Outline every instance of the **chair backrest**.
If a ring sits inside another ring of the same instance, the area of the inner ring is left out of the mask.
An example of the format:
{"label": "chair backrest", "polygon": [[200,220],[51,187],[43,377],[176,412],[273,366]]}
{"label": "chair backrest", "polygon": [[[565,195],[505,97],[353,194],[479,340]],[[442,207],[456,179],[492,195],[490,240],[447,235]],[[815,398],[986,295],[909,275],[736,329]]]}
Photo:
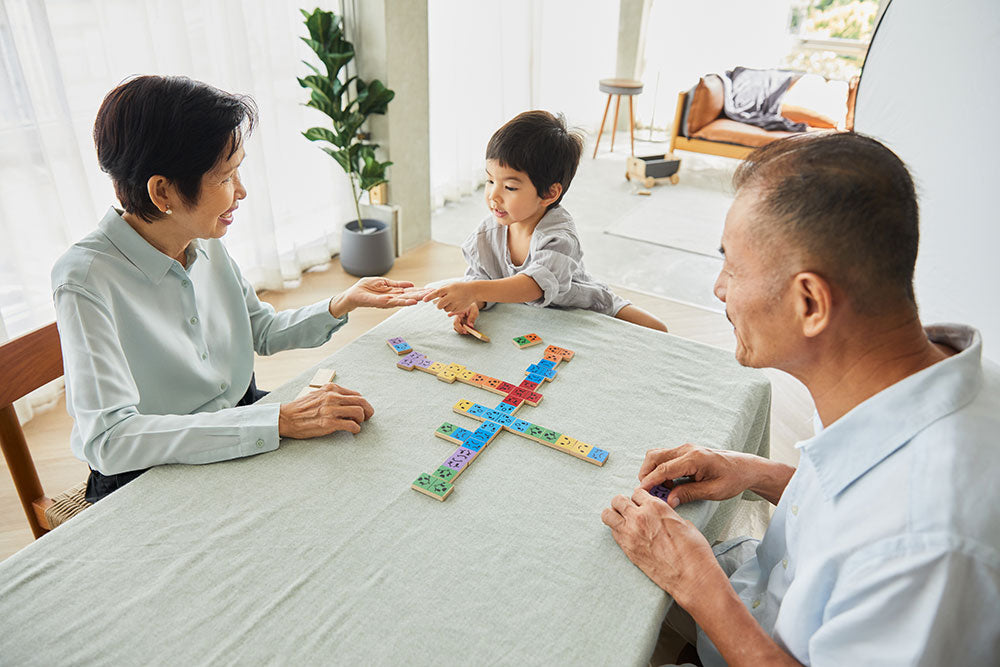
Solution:
{"label": "chair backrest", "polygon": [[9,468],[21,503],[36,538],[48,531],[39,521],[44,521],[44,512],[39,516],[37,504],[46,498],[12,403],[63,374],[63,364],[58,332],[55,322],[0,345],[0,445]]}

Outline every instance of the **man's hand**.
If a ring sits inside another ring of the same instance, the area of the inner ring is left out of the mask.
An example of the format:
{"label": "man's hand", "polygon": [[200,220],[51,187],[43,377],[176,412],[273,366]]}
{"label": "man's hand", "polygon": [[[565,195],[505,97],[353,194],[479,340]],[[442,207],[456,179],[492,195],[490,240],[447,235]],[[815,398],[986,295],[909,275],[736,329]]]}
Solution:
{"label": "man's hand", "polygon": [[368,277],[360,279],[352,286],[340,294],[331,299],[329,310],[334,317],[341,317],[346,313],[359,307],[388,308],[415,305],[426,295],[429,290],[422,288],[414,288],[413,283],[404,281],[394,281],[383,278]]}
{"label": "man's hand", "polygon": [[300,398],[280,406],[278,427],[279,436],[302,439],[320,436],[343,430],[356,434],[360,431],[362,422],[373,416],[373,408],[358,392],[330,383]]}
{"label": "man's hand", "polygon": [[629,498],[621,494],[612,499],[611,507],[602,511],[601,520],[611,528],[613,537],[630,560],[684,607],[701,596],[711,596],[731,589],[728,579],[719,565],[706,539],[691,522],[682,518],[667,504],[640,488]]}
{"label": "man's hand", "polygon": [[[746,467],[741,454],[684,444],[678,448],[648,450],[639,472],[640,488],[647,491],[658,484],[664,483],[673,487],[667,502],[673,509],[682,503],[697,500],[724,500],[740,494],[750,486],[750,482],[746,477]],[[689,483],[673,486],[672,480],[686,476],[695,480]]]}
{"label": "man's hand", "polygon": [[453,323],[455,331],[461,334],[469,334],[466,326],[474,328],[479,314],[479,305],[474,303],[465,310],[454,315]]}
{"label": "man's hand", "polygon": [[774,504],[778,503],[785,487],[794,472],[792,467],[750,454],[700,447],[688,444],[676,448],[648,450],[639,472],[640,488],[647,490],[658,484],[664,483],[668,486],[673,486],[672,480],[683,477],[690,477],[693,481],[673,487],[668,500],[669,505],[674,508],[683,503],[698,500],[727,500],[749,489]]}
{"label": "man's hand", "polygon": [[483,300],[478,294],[477,281],[459,281],[441,287],[427,294],[423,298],[424,302],[435,301],[437,308],[444,310],[451,316],[455,316],[467,310],[471,306],[476,305]]}

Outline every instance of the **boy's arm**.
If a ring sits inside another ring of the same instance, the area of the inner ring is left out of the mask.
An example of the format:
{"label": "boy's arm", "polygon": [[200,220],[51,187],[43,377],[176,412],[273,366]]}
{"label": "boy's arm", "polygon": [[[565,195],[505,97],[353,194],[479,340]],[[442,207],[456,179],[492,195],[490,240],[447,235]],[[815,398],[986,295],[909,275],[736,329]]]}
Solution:
{"label": "boy's arm", "polygon": [[488,302],[515,303],[524,303],[538,300],[544,294],[533,278],[522,273],[508,278],[492,280],[476,280],[455,282],[435,290],[424,297],[424,301],[436,300],[438,308],[452,314],[466,310],[470,305],[475,304],[481,308]]}

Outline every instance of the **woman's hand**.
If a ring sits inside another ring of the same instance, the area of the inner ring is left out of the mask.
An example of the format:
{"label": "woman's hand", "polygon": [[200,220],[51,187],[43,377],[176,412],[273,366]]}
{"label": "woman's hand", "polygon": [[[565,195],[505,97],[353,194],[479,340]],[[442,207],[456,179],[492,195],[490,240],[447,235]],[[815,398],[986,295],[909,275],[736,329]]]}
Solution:
{"label": "woman's hand", "polygon": [[373,416],[373,408],[358,392],[330,383],[302,397],[280,406],[278,427],[279,436],[301,439],[325,435],[338,431],[348,431],[355,434],[361,431],[361,423]]}
{"label": "woman's hand", "polygon": [[466,326],[474,328],[479,314],[479,305],[474,303],[467,309],[459,313],[455,314],[453,322],[455,331],[461,334],[469,334]]}
{"label": "woman's hand", "polygon": [[358,307],[389,308],[416,305],[430,290],[423,288],[415,288],[413,283],[405,281],[394,281],[378,277],[361,278],[352,286],[340,294],[331,299],[329,310],[334,317],[340,317]]}

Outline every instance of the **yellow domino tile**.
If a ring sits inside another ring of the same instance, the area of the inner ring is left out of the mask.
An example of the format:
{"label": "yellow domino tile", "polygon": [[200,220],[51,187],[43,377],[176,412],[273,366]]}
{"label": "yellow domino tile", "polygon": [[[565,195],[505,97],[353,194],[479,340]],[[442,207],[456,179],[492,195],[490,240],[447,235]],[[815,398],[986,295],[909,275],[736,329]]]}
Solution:
{"label": "yellow domino tile", "polygon": [[446,370],[437,374],[437,379],[447,383],[453,383],[456,379],[456,374],[452,372]]}
{"label": "yellow domino tile", "polygon": [[568,450],[574,447],[578,442],[577,440],[573,438],[566,435],[561,435],[559,439],[555,442],[556,447]]}
{"label": "yellow domino tile", "polygon": [[436,374],[446,369],[446,365],[440,362],[433,362],[426,370],[429,372]]}
{"label": "yellow domino tile", "polygon": [[465,413],[474,403],[468,400],[462,399],[457,402],[453,407],[453,411],[460,413]]}
{"label": "yellow domino tile", "polygon": [[472,378],[477,374],[473,371],[468,370],[464,370],[457,373],[458,379],[463,382],[471,383]]}
{"label": "yellow domino tile", "polygon": [[446,366],[446,370],[456,373],[456,374],[461,371],[466,370],[464,366],[454,363],[453,363]]}
{"label": "yellow domino tile", "polygon": [[593,449],[592,445],[585,443],[581,441],[577,441],[569,450],[575,456],[579,458],[586,458],[589,453]]}

